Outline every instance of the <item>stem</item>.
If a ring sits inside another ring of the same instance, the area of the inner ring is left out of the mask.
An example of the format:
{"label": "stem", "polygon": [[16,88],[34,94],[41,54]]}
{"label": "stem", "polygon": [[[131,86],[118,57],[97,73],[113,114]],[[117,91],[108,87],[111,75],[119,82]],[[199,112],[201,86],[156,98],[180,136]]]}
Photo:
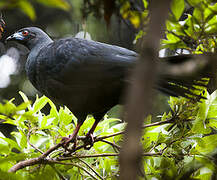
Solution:
{"label": "stem", "polygon": [[122,148],[120,146],[116,145],[116,144],[106,140],[101,140],[101,141],[106,143],[112,146],[114,147],[112,148],[117,148],[115,149],[119,150]]}
{"label": "stem", "polygon": [[58,164],[67,165],[71,165],[83,170],[85,172],[92,177],[92,178],[97,180],[98,179],[91,174],[91,173],[81,166],[77,164],[73,163],[59,162],[60,161],[50,160],[46,160],[47,162],[47,164]]}
{"label": "stem", "polygon": [[31,133],[33,130],[34,129],[30,129],[28,132],[27,137],[27,142],[32,148],[33,146],[33,150],[34,149],[42,154],[45,152],[42,151],[31,143],[30,144],[30,139]]}
{"label": "stem", "polygon": [[103,180],[104,178],[97,172],[87,163],[81,159],[77,158],[83,163],[96,174],[99,178]]}
{"label": "stem", "polygon": [[[10,172],[15,172],[26,167],[31,166],[38,164],[46,164],[48,160],[47,157],[49,154],[56,150],[64,145],[64,141],[62,141],[49,149],[45,152],[43,152],[29,142],[31,132],[30,130],[27,136],[27,140],[28,142],[33,148],[42,153],[39,157],[21,161],[14,165],[9,171]],[[115,156],[119,156],[119,153],[98,154],[93,155],[75,156],[71,156],[72,151],[69,153],[64,155],[69,156],[71,157],[55,158],[55,162],[63,161],[66,160],[70,160],[78,158],[87,158],[102,157]],[[119,135],[123,134],[126,132],[124,131],[120,131],[122,132],[115,133],[110,135],[98,137],[94,137],[94,143],[100,141],[110,144],[115,147],[119,149],[120,147],[113,143],[108,141],[104,140],[105,139]],[[157,122],[150,124],[145,125],[141,128],[144,128],[161,125],[163,124],[172,123],[174,120],[174,116],[173,118],[163,121]],[[158,156],[162,155],[162,153],[143,153],[143,156]],[[76,147],[76,149],[72,152],[77,152],[76,151],[85,147],[85,145],[83,145]],[[79,137],[77,138],[81,140],[85,138],[83,137]],[[54,159],[48,159],[50,160],[49,162]]]}

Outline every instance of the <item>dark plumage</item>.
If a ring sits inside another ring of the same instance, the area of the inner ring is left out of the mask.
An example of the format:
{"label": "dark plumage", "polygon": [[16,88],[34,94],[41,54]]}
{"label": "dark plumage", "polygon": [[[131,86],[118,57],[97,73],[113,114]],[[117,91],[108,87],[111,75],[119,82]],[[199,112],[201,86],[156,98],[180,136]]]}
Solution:
{"label": "dark plumage", "polygon": [[[127,49],[98,42],[75,38],[67,38],[54,41],[45,33],[41,29],[34,27],[30,27],[28,28],[23,28],[7,38],[7,40],[15,40],[29,48],[30,52],[26,64],[26,69],[29,79],[38,90],[50,98],[68,106],[78,119],[78,124],[76,129],[67,142],[74,140],[80,127],[88,114],[92,114],[95,118],[95,122],[87,136],[92,137],[92,134],[97,124],[108,110],[120,102],[120,100],[123,90],[128,82],[126,78],[129,71],[134,65],[138,56],[138,54]],[[185,83],[185,81],[181,81],[167,76],[162,76],[156,86],[160,90],[170,95],[188,97],[187,94],[191,94],[190,88],[194,87],[187,81],[187,89],[169,82],[181,83]]]}

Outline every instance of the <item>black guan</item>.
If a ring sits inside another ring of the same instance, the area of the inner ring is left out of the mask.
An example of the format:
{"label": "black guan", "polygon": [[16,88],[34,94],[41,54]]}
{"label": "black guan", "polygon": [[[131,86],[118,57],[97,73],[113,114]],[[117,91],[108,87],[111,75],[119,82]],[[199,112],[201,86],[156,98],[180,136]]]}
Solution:
{"label": "black guan", "polygon": [[[92,114],[95,120],[95,122],[86,136],[92,139],[94,130],[107,111],[111,109],[115,105],[119,104],[125,87],[129,84],[129,80],[127,79],[129,71],[135,66],[138,55],[136,52],[120,47],[94,41],[70,37],[53,41],[47,34],[37,27],[27,27],[19,30],[7,38],[7,41],[12,40],[17,41],[25,46],[30,50],[25,67],[28,77],[32,84],[42,93],[54,100],[67,106],[78,119],[77,127],[72,135],[67,139],[66,144],[75,140],[79,129],[85,120],[88,114]],[[157,89],[169,95],[175,96],[192,97],[196,97],[201,98],[201,95],[194,94],[191,90],[196,88],[193,85],[194,81],[184,78],[160,75],[156,85]],[[184,61],[190,57],[185,55],[177,58],[182,61]],[[167,62],[175,63],[169,59],[164,58]]]}

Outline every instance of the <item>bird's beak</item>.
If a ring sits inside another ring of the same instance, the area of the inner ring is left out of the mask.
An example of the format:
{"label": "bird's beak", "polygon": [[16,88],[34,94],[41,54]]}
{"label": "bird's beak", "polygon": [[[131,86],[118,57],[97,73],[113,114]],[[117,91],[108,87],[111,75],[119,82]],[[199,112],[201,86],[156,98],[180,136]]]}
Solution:
{"label": "bird's beak", "polygon": [[8,37],[7,36],[6,42],[9,41],[20,41],[24,40],[24,38],[21,32],[17,32],[13,34]]}

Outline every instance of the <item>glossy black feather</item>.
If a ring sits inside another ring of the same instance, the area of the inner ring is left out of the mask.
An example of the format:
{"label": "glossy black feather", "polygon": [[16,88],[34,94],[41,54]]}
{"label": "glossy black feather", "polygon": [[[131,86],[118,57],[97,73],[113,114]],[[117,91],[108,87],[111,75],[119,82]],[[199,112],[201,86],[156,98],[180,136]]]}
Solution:
{"label": "glossy black feather", "polygon": [[96,116],[101,116],[100,118],[111,108],[120,102],[121,95],[128,80],[126,78],[129,71],[135,63],[138,55],[134,52],[126,49],[97,42],[74,38],[68,38],[64,39],[58,40],[41,49],[37,56],[35,57],[33,66],[28,69],[35,69],[35,73],[33,77],[30,77],[30,81],[35,85],[37,89],[49,97],[68,106],[71,110],[78,118],[83,120],[87,114],[92,114]]}

